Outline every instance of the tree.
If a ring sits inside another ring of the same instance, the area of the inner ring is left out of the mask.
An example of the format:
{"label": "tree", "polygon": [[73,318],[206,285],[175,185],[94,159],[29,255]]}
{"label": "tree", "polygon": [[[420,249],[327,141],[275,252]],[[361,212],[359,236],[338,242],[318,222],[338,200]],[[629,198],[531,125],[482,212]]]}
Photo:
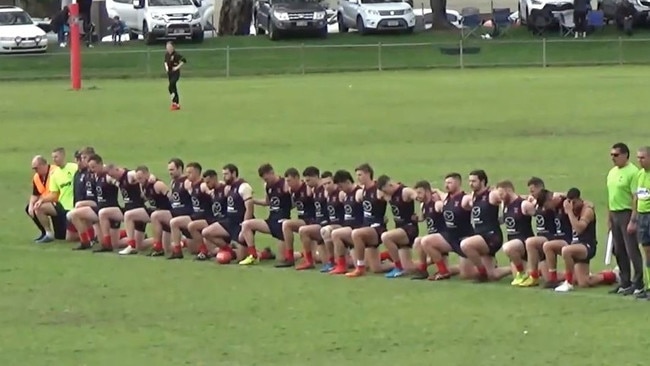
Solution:
{"label": "tree", "polygon": [[223,0],[219,17],[218,30],[218,36],[231,35],[248,35],[250,32],[250,27],[252,22],[253,4],[253,0]]}
{"label": "tree", "polygon": [[432,29],[454,29],[453,25],[448,21],[446,14],[446,10],[447,0],[430,0],[430,4],[432,11]]}

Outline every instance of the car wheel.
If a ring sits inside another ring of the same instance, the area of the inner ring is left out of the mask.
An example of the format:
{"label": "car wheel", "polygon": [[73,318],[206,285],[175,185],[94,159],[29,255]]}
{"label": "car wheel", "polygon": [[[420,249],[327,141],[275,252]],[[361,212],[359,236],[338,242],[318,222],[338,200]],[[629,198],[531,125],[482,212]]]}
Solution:
{"label": "car wheel", "polygon": [[364,24],[363,20],[361,16],[358,16],[356,22],[357,29],[360,34],[363,35],[367,34],[367,31]]}
{"label": "car wheel", "polygon": [[154,42],[155,44],[155,37],[149,32],[147,23],[145,22],[144,21],[142,31],[144,40],[146,45],[152,45]]}
{"label": "car wheel", "polygon": [[526,19],[525,21],[524,18],[522,15],[521,7],[521,3],[518,3],[518,8],[519,20],[521,25],[526,25],[526,22],[527,18],[529,17],[525,17]]}
{"label": "car wheel", "polygon": [[414,28],[416,27],[408,27],[405,32],[407,34],[413,34],[414,32]]}
{"label": "car wheel", "polygon": [[320,38],[324,39],[328,37],[328,27],[326,26],[319,30],[318,34],[319,38]]}
{"label": "car wheel", "polygon": [[191,40],[192,38],[192,42],[197,43],[202,43],[204,40],[204,33],[202,30],[201,32],[193,34]]}
{"label": "car wheel", "polygon": [[347,26],[345,25],[343,17],[341,13],[338,13],[337,16],[337,21],[339,33],[345,33],[349,30]]}
{"label": "car wheel", "polygon": [[133,32],[130,32],[129,35],[129,39],[132,40],[138,40],[138,34]]}

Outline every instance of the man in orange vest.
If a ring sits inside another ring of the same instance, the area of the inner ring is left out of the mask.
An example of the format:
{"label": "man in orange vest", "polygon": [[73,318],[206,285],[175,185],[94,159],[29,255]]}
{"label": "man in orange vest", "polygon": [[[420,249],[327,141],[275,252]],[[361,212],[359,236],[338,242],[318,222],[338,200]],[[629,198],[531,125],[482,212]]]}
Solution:
{"label": "man in orange vest", "polygon": [[38,243],[44,243],[52,241],[55,239],[65,239],[66,224],[65,220],[54,219],[51,225],[49,220],[40,220],[35,213],[34,205],[40,197],[48,193],[48,186],[51,174],[59,167],[53,165],[49,165],[44,157],[37,155],[32,160],[31,166],[34,173],[32,181],[32,194],[26,207],[26,212],[32,219],[41,232],[41,235],[34,240]]}

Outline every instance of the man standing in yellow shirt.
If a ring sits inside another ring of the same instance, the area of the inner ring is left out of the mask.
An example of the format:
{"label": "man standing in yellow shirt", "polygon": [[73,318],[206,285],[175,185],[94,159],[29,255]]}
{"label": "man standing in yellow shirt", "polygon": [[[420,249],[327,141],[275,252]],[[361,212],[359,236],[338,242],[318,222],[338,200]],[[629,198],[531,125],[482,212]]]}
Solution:
{"label": "man standing in yellow shirt", "polygon": [[[646,271],[650,271],[650,146],[640,148],[637,152],[637,157],[640,168],[637,174],[636,181],[636,194],[634,202],[632,215],[629,227],[629,231],[636,230],[638,240],[643,248],[645,253]],[[639,298],[648,298],[645,292],[636,297]]]}
{"label": "man standing in yellow shirt", "polygon": [[608,206],[608,225],[611,231],[614,245],[614,252],[620,271],[620,284],[610,292],[616,294],[629,295],[633,294],[642,296],[644,292],[644,281],[643,260],[634,231],[628,229],[633,212],[634,196],[636,192],[636,179],[639,169],[633,164],[629,162],[629,147],[623,143],[617,143],[612,146],[610,153],[614,166],[609,172],[607,176]]}

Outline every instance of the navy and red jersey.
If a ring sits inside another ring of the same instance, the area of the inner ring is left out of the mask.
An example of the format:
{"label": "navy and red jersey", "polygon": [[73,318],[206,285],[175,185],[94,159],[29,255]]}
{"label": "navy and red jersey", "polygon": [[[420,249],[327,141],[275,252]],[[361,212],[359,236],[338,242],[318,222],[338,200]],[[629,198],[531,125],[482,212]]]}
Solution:
{"label": "navy and red jersey", "polygon": [[110,183],[108,180],[109,177],[104,173],[101,173],[95,176],[95,190],[97,201],[97,205],[98,209],[110,207],[119,207],[118,198],[119,191],[118,187],[114,184]]}
{"label": "navy and red jersey", "polygon": [[227,204],[228,196],[225,192],[225,185],[221,184],[214,188],[212,193],[210,205],[210,211],[209,209],[206,216],[214,218],[217,220],[224,220],[227,215]]}
{"label": "navy and red jersey", "polygon": [[147,182],[142,188],[143,193],[144,197],[147,201],[148,205],[152,208],[158,210],[171,210],[171,203],[166,193],[159,193],[155,191],[155,183],[159,181],[157,180],[154,182]]}
{"label": "navy and red jersey", "polygon": [[426,224],[427,230],[427,234],[433,234],[445,232],[446,228],[445,221],[443,217],[443,213],[436,211],[435,206],[435,200],[430,200],[423,203],[422,206],[422,212],[423,218]]}
{"label": "navy and red jersey", "polygon": [[169,199],[171,204],[171,212],[173,217],[191,215],[193,211],[192,199],[190,193],[185,189],[184,184],[186,179],[187,178],[183,177],[171,180],[170,189],[170,195]]}
{"label": "navy and red jersey", "polygon": [[316,215],[313,196],[309,195],[307,183],[302,182],[300,187],[296,190],[291,190],[291,196],[292,200],[297,212],[298,218],[299,219],[307,221],[312,221],[316,219]]}
{"label": "navy and red jersey", "polygon": [[246,182],[242,179],[235,181],[230,184],[230,189],[226,197],[227,208],[226,209],[226,215],[228,219],[232,224],[236,225],[240,224],[244,221],[246,208],[245,207],[245,202],[243,198],[239,192],[240,186]]}
{"label": "navy and red jersey", "polygon": [[285,191],[285,182],[284,178],[279,178],[275,183],[266,185],[265,189],[267,201],[269,204],[269,220],[274,220],[289,219],[291,214],[292,202],[291,193]]}
{"label": "navy and red jersey", "polygon": [[192,217],[195,219],[199,219],[204,218],[207,213],[211,210],[212,202],[212,196],[208,193],[202,191],[201,188],[202,183],[200,181],[196,183],[193,183],[191,189],[190,193],[192,204]]}
{"label": "navy and red jersey", "polygon": [[445,222],[447,232],[457,238],[465,238],[473,235],[474,231],[472,224],[472,219],[470,211],[467,210],[462,207],[462,200],[465,195],[465,192],[460,192],[453,195],[448,195],[443,202],[443,218]]}
{"label": "navy and red jersey", "polygon": [[576,230],[572,230],[572,239],[571,243],[577,243],[586,244],[595,247],[597,244],[597,232],[596,214],[594,210],[594,216],[592,221],[588,223],[586,228],[582,232],[581,234],[577,234]]}
{"label": "navy and red jersey", "polygon": [[519,239],[525,240],[527,238],[533,236],[532,219],[530,216],[524,214],[521,209],[522,204],[525,200],[519,196],[507,204],[504,205],[503,212],[503,217],[508,240]]}
{"label": "navy and red jersey", "polygon": [[336,225],[343,225],[345,218],[345,214],[344,203],[340,201],[340,192],[342,191],[337,189],[327,195],[327,213],[329,224]]}
{"label": "navy and red jersey", "polygon": [[568,215],[564,209],[564,202],[567,198],[563,198],[560,204],[557,209],[556,213],[555,222],[555,236],[558,237],[566,238],[572,235],[573,229]]}
{"label": "navy and red jersey", "polygon": [[363,203],[356,201],[356,192],[362,189],[361,187],[355,187],[349,192],[345,192],[346,194],[343,204],[344,216],[342,225],[352,227],[354,228],[359,227],[364,223],[364,210]]}
{"label": "navy and red jersey", "polygon": [[90,172],[88,168],[81,168],[75,173],[73,186],[74,192],[74,203],[82,201],[96,201],[95,186],[95,182],[94,175]]}
{"label": "navy and red jersey", "polygon": [[140,184],[136,182],[134,183],[129,182],[128,176],[129,170],[125,170],[124,172],[118,181],[119,185],[120,192],[124,203],[124,208],[126,211],[137,208],[144,208],[145,202],[141,189]]}
{"label": "navy and red jersey", "polygon": [[327,207],[328,201],[325,193],[325,189],[323,186],[319,186],[314,188],[313,192],[315,215],[316,223],[323,225],[327,225],[328,221]]}
{"label": "navy and red jersey", "polygon": [[389,200],[396,228],[399,228],[408,225],[417,225],[417,218],[415,214],[415,202],[411,200],[412,201],[405,201],[403,198],[403,191],[405,187],[403,185],[399,185],[397,189],[391,196]]}
{"label": "navy and red jersey", "polygon": [[379,192],[376,185],[368,188],[363,188],[362,194],[363,220],[363,226],[374,226],[376,225],[385,226],[385,215],[387,206],[387,202],[385,200],[378,197]]}
{"label": "navy and red jersey", "polygon": [[544,205],[537,205],[534,217],[535,223],[535,228],[536,234],[540,236],[555,235],[557,229],[556,227],[557,213],[555,209],[545,207]]}
{"label": "navy and red jersey", "polygon": [[471,213],[475,233],[479,234],[496,232],[500,230],[499,213],[499,206],[494,205],[489,202],[490,189],[487,189],[482,192],[474,194]]}

